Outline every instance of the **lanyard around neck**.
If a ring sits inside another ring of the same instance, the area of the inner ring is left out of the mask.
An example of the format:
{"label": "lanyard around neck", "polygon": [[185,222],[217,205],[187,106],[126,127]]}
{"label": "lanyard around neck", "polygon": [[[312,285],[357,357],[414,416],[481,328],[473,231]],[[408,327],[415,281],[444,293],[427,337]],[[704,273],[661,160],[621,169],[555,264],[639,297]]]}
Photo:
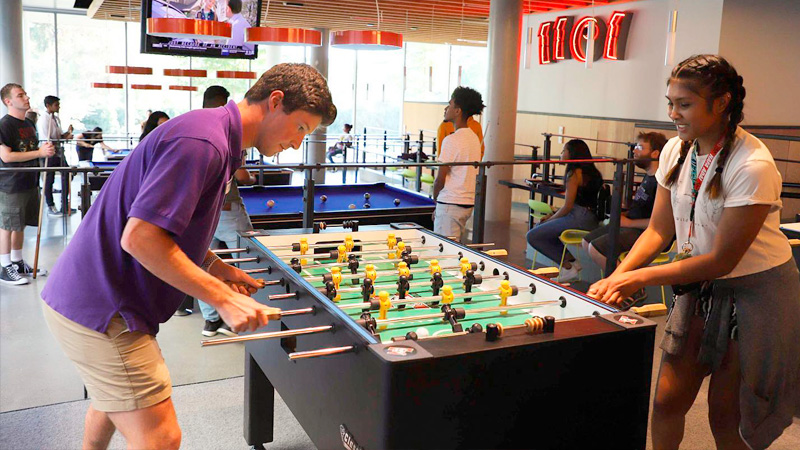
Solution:
{"label": "lanyard around neck", "polygon": [[723,135],[714,147],[706,159],[698,175],[697,170],[697,152],[698,144],[696,140],[691,151],[691,176],[692,182],[690,219],[691,225],[690,223],[689,237],[693,235],[694,226],[695,208],[699,190],[703,182],[709,168],[716,155],[722,150],[725,138]]}

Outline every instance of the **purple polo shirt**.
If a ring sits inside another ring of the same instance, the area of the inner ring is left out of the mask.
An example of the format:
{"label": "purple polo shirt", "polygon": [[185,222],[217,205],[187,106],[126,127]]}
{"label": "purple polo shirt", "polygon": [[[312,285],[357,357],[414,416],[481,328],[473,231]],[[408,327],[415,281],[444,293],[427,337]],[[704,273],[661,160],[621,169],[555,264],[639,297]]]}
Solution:
{"label": "purple polo shirt", "polygon": [[194,263],[201,264],[211,241],[218,221],[227,183],[241,165],[242,121],[236,104],[232,100],[225,107],[192,111],[167,121],[148,135],[112,173],[67,247],[53,267],[42,294],[44,302],[70,320],[100,332],[105,332],[112,317],[118,313],[123,317],[130,329],[156,335],[160,323],[166,322],[181,304],[183,294],[151,273],[121,247],[120,241],[128,218],[135,217],[165,229]]}

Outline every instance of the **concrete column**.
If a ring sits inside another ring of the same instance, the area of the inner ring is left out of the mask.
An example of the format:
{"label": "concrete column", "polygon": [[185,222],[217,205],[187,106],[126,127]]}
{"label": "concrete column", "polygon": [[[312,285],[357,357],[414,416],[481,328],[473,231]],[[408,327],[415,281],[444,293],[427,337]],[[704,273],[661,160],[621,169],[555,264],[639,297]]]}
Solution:
{"label": "concrete column", "polygon": [[[2,0],[0,3],[0,88],[8,83],[16,83],[24,86],[23,57],[22,0]],[[5,105],[2,111],[6,111]]]}
{"label": "concrete column", "polygon": [[[310,65],[317,69],[327,80],[328,76],[328,54],[330,35],[330,31],[326,29],[320,29],[323,37],[321,47],[312,47],[310,50]],[[310,135],[310,140],[315,141],[322,141],[309,143],[307,158],[307,163],[312,164],[321,163],[325,163],[326,147],[325,141],[326,137],[327,127],[320,126],[314,133]],[[325,170],[317,170],[314,176],[315,183],[324,183],[325,177]]]}
{"label": "concrete column", "polygon": [[[513,161],[514,151],[519,75],[519,64],[523,9],[523,0],[492,0],[490,4],[490,17],[488,42],[489,50],[488,94],[486,102],[487,110],[486,114],[485,161]],[[510,221],[511,201],[511,189],[498,184],[499,179],[512,179],[513,170],[512,166],[495,166],[487,171],[487,198],[492,200],[486,204],[486,221],[505,222]]]}

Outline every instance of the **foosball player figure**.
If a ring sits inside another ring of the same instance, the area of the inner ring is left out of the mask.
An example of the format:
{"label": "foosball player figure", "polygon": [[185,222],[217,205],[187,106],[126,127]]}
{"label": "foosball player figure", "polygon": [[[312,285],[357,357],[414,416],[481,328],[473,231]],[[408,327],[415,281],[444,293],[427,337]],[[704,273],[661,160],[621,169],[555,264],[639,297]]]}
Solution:
{"label": "foosball player figure", "polygon": [[440,289],[444,286],[444,282],[442,276],[440,272],[434,272],[432,275],[431,282],[432,296],[436,296],[440,295]]}
{"label": "foosball player figure", "polygon": [[407,279],[413,279],[413,277],[411,273],[407,263],[403,261],[400,261],[397,266],[398,270],[398,275],[401,276],[406,276]]}
{"label": "foosball player figure", "polygon": [[[474,270],[470,269],[465,272],[464,277],[463,287],[465,292],[468,293],[472,292],[472,287],[476,284],[480,284],[480,281],[476,277]],[[464,299],[465,302],[469,302],[472,300],[471,296]],[[480,275],[477,276],[480,277]]]}
{"label": "foosball player figure", "polygon": [[[299,251],[301,255],[306,255],[309,249],[309,246],[307,238],[300,238],[299,247]],[[303,267],[307,264],[307,260],[303,258],[300,259],[300,263]]]}
{"label": "foosball player figure", "polygon": [[393,250],[397,244],[397,242],[398,242],[394,233],[389,233],[387,239],[387,245],[389,250]]}
{"label": "foosball player figure", "polygon": [[290,261],[290,266],[296,273],[300,274],[302,270],[302,266],[300,262],[299,258],[293,257]]}
{"label": "foosball player figure", "polygon": [[[507,301],[508,297],[513,295],[513,289],[510,285],[510,282],[507,280],[502,280],[500,284],[500,291],[499,295],[501,300],[500,301],[500,306],[507,306]],[[501,315],[507,315],[508,311],[500,311]]]}
{"label": "foosball player figure", "polygon": [[352,251],[355,245],[352,235],[347,234],[344,241],[345,248],[348,253]]}
{"label": "foosball player figure", "polygon": [[431,274],[437,273],[441,273],[442,270],[438,260],[434,259],[430,261],[429,269]]}
{"label": "foosball player figure", "polygon": [[372,264],[367,264],[365,267],[364,277],[369,279],[374,283],[378,277],[376,269],[374,265]]}
{"label": "foosball player figure", "polygon": [[[358,269],[360,265],[357,255],[351,254],[348,257],[348,262],[347,266],[351,274],[358,274]],[[351,283],[356,286],[359,282],[357,278],[352,278]]]}
{"label": "foosball player figure", "polygon": [[377,333],[377,325],[375,320],[367,310],[361,314],[359,321],[357,319],[357,323],[367,329],[371,334],[376,335]]}
{"label": "foosball player figure", "polygon": [[368,278],[364,278],[362,282],[362,298],[364,302],[369,302],[371,298],[374,293],[374,288],[372,279]]}
{"label": "foosball player figure", "polygon": [[465,275],[467,271],[472,269],[472,266],[468,259],[468,258],[465,257],[460,259],[460,271],[463,277]]}
{"label": "foosball player figure", "polygon": [[348,254],[346,246],[344,244],[340,244],[337,249],[338,250],[337,261],[339,263],[345,263],[347,260],[347,256]]}
{"label": "foosball player figure", "polygon": [[444,320],[450,323],[453,333],[463,332],[463,326],[457,321],[464,318],[466,314],[464,308],[454,308],[451,306],[452,300],[452,288],[449,286],[445,286],[442,291],[447,291],[447,288],[450,288],[450,297],[449,302],[442,305],[441,310],[444,314]]}
{"label": "foosball player figure", "polygon": [[[410,284],[407,276],[403,275],[398,276],[397,288],[398,296],[400,300],[406,300],[406,294],[410,289]],[[406,304],[399,304],[397,309],[401,310],[405,308]]]}
{"label": "foosball player figure", "polygon": [[420,258],[416,255],[412,255],[408,253],[407,253],[402,256],[402,262],[406,263],[407,267],[418,263]]}
{"label": "foosball player figure", "polygon": [[388,254],[389,259],[402,259],[405,249],[405,243],[401,241],[399,241],[396,246],[394,250]]}
{"label": "foosball player figure", "polygon": [[333,281],[329,281],[324,284],[326,288],[325,293],[326,297],[335,302],[338,302],[340,299],[337,288]]}
{"label": "foosball player figure", "polygon": [[[380,303],[379,316],[379,320],[383,320],[387,319],[388,310],[392,307],[389,293],[386,291],[380,291],[378,295]],[[386,329],[387,325],[382,325],[378,328],[382,330]]]}
{"label": "foosball player figure", "polygon": [[[331,267],[331,282],[333,283],[336,290],[338,292],[342,280],[341,269],[340,267]],[[336,302],[340,301],[341,297],[337,294],[332,300]]]}

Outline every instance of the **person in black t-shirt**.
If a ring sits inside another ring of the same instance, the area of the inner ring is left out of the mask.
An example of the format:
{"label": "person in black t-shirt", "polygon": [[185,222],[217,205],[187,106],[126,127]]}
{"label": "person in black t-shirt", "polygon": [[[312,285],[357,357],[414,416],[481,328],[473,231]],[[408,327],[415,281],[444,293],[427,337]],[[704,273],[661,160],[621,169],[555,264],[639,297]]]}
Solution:
{"label": "person in black t-shirt", "polygon": [[99,144],[106,156],[110,153],[116,153],[119,151],[110,147],[104,143],[102,134],[103,130],[99,127],[96,127],[92,130],[88,130],[78,134],[75,138],[77,152],[79,161],[91,161],[95,145]]}
{"label": "person in black t-shirt", "polygon": [[[621,215],[619,236],[617,242],[618,253],[630,250],[638,238],[648,226],[654,204],[657,187],[655,175],[658,168],[658,157],[668,139],[661,133],[650,132],[637,135],[637,144],[634,151],[635,165],[641,169],[645,170],[646,174],[638,188],[627,212]],[[608,226],[603,226],[596,229],[584,237],[582,245],[595,263],[604,269],[606,262],[606,257],[609,253],[608,240]]]}
{"label": "person in black t-shirt", "polygon": [[[32,275],[33,269],[22,259],[22,248],[24,240],[24,226],[38,226],[39,201],[38,184],[38,173],[4,172],[0,174],[0,282],[12,285],[20,285],[29,283],[25,275]],[[30,108],[29,98],[23,88],[17,84],[9,83],[0,90],[0,98],[10,112],[0,120],[0,167],[37,167],[39,158],[51,157],[56,153],[53,143],[47,142],[40,146],[35,125],[25,118],[25,114]]]}

